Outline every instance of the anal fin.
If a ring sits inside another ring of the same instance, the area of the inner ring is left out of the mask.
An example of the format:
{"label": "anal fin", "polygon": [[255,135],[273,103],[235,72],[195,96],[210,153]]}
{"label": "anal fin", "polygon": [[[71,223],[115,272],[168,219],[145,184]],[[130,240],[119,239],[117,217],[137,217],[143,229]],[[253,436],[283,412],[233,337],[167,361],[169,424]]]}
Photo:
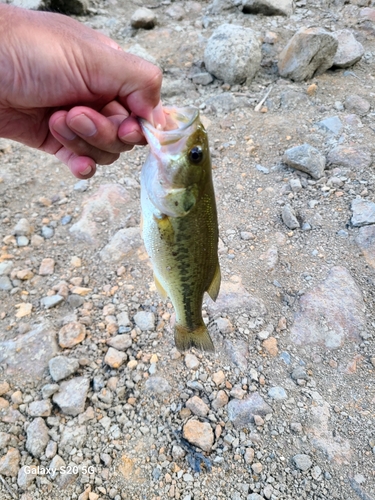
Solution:
{"label": "anal fin", "polygon": [[219,263],[217,263],[217,265],[213,279],[207,290],[207,292],[213,301],[217,301],[216,300],[219,293],[221,281],[221,273]]}
{"label": "anal fin", "polygon": [[154,273],[153,276],[155,285],[159,293],[164,300],[167,299],[168,295],[167,293]]}
{"label": "anal fin", "polygon": [[215,351],[213,343],[208,331],[205,325],[200,326],[196,329],[192,331],[182,325],[176,324],[175,327],[175,343],[178,350],[183,352],[191,348],[191,347],[195,347],[200,350],[209,352],[213,352]]}

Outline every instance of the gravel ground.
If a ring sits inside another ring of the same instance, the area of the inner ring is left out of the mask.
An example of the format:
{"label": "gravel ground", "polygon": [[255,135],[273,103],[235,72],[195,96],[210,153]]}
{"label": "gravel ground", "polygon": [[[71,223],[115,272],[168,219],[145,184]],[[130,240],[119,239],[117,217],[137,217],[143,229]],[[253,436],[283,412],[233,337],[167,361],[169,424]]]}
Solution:
{"label": "gravel ground", "polygon": [[[164,71],[163,103],[198,106],[209,135],[219,215],[222,288],[216,304],[207,299],[203,309],[217,352],[211,355],[193,351],[182,355],[173,347],[173,305],[162,302],[152,281],[152,270],[140,237],[139,174],[148,150],[142,147],[124,155],[112,166],[99,168],[93,180],[77,182],[55,158],[6,140],[0,140],[0,233],[0,499],[43,500],[165,499],[198,500],[375,499],[375,347],[375,171],[373,166],[375,122],[375,6],[368,1],[299,1],[290,17],[245,13],[231,1],[197,2],[146,2],[156,20],[153,29],[132,29],[130,18],[144,2],[124,0],[92,4],[90,14],[77,19],[113,37],[125,48],[157,62]],[[302,83],[279,78],[277,59],[297,29],[313,25],[335,32],[348,28],[365,49],[362,58],[352,67],[331,69]],[[226,23],[254,29],[261,52],[261,64],[252,82],[227,84],[208,75],[203,65],[205,46],[215,29]]]}

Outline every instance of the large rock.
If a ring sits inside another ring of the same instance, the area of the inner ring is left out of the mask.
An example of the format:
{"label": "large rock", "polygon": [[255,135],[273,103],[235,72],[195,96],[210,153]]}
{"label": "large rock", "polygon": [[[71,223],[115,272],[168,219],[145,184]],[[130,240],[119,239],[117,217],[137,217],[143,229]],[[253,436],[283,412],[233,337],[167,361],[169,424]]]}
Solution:
{"label": "large rock", "polygon": [[120,229],[111,239],[109,243],[101,250],[100,255],[101,258],[104,262],[113,263],[121,262],[136,252],[136,250],[143,246],[141,235],[139,227],[130,227],[128,228]]}
{"label": "large rock", "polygon": [[364,53],[364,49],[361,43],[357,41],[353,34],[350,30],[345,29],[339,31],[334,34],[338,42],[338,46],[337,51],[334,57],[333,66],[341,68],[345,68],[349,67],[353,65],[361,59]]}
{"label": "large rock", "polygon": [[26,334],[20,335],[11,340],[0,342],[0,363],[4,368],[7,375],[20,382],[25,381],[30,382],[30,380],[34,381],[42,378],[50,360],[58,351],[58,346],[56,340],[56,333],[51,326],[46,323],[38,326]]}
{"label": "large rock", "polygon": [[242,0],[242,9],[244,13],[256,14],[289,16],[293,13],[294,5],[294,0]]}
{"label": "large rock", "polygon": [[357,168],[361,170],[366,169],[371,166],[372,162],[372,158],[371,153],[366,150],[353,146],[337,146],[328,153],[327,160],[329,164],[336,166],[341,166],[349,168]]}
{"label": "large rock", "polygon": [[241,84],[252,80],[260,67],[261,56],[261,52],[258,40],[255,33],[252,29],[230,24],[223,24],[215,30],[207,43],[204,55],[204,60],[207,70],[220,80],[230,84]]}
{"label": "large rock", "polygon": [[272,412],[272,408],[265,402],[258,392],[254,392],[249,396],[241,400],[237,399],[231,400],[228,405],[228,419],[232,422],[234,427],[239,428],[245,427],[254,422],[254,415],[264,416]]}
{"label": "large rock", "polygon": [[325,29],[318,27],[307,28],[303,27],[298,30],[281,53],[279,57],[278,69],[281,76],[296,81],[302,81],[323,73],[333,65],[334,58],[338,46],[338,42],[334,35]]}
{"label": "large rock", "polygon": [[321,178],[325,169],[326,161],[325,156],[322,155],[319,150],[307,144],[303,144],[286,150],[283,157],[283,161],[289,166],[309,174],[315,179]]}
{"label": "large rock", "polygon": [[353,213],[351,220],[352,225],[356,227],[360,227],[372,224],[375,224],[375,203],[371,201],[360,198],[357,198],[352,201],[351,206]]}
{"label": "large rock", "polygon": [[356,242],[363,254],[366,261],[371,267],[375,269],[375,223],[374,225],[370,225],[360,228],[358,235],[356,238]]}
{"label": "large rock", "polygon": [[348,341],[359,341],[361,332],[365,329],[366,322],[365,313],[365,306],[361,291],[347,269],[338,265],[330,270],[325,281],[315,287],[300,298],[300,310],[296,313],[294,323],[291,328],[291,339],[296,345],[322,344],[329,348],[338,348]]}
{"label": "large rock", "polygon": [[54,394],[53,398],[53,402],[59,406],[62,412],[68,415],[76,416],[83,412],[84,410],[87,393],[89,389],[90,381],[85,377],[77,377],[61,383],[59,392]]}

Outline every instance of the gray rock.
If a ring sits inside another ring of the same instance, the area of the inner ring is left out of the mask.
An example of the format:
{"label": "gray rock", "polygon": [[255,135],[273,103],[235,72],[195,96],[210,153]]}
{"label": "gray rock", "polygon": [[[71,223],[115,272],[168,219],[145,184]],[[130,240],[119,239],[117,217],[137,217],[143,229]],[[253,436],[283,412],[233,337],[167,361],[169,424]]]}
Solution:
{"label": "gray rock", "polygon": [[334,135],[338,135],[341,131],[343,127],[343,125],[339,117],[337,116],[332,116],[320,121],[316,123],[316,127],[317,126],[327,132],[333,133]]}
{"label": "gray rock", "polygon": [[300,223],[298,222],[294,209],[292,208],[290,204],[286,204],[282,209],[282,219],[285,225],[290,229],[296,229],[300,227]]}
{"label": "gray rock", "polygon": [[52,408],[52,405],[49,399],[46,400],[38,401],[34,401],[29,404],[28,410],[28,414],[32,417],[46,417],[50,416]]}
{"label": "gray rock", "polygon": [[0,276],[9,275],[13,267],[13,261],[9,260],[6,260],[0,263]]}
{"label": "gray rock", "polygon": [[290,185],[292,192],[299,192],[302,190],[302,186],[301,182],[299,178],[295,178],[290,180]]}
{"label": "gray rock", "polygon": [[153,330],[155,326],[155,317],[154,313],[145,311],[140,311],[134,315],[134,320],[136,324],[142,331]]}
{"label": "gray rock", "polygon": [[360,289],[346,268],[339,266],[331,268],[325,281],[315,287],[300,298],[300,310],[296,313],[294,322],[290,330],[290,338],[296,345],[322,344],[331,349],[337,348],[349,341],[360,341],[360,332],[364,330],[366,323],[365,312],[365,304]]}
{"label": "gray rock", "polygon": [[239,340],[235,343],[231,342],[229,339],[225,339],[224,344],[226,352],[232,363],[237,366],[243,371],[247,370],[249,351],[249,347],[247,342]]}
{"label": "gray rock", "polygon": [[10,477],[16,477],[19,469],[19,464],[21,457],[19,450],[14,448],[9,448],[6,454],[0,458],[0,475]]}
{"label": "gray rock", "polygon": [[171,18],[176,21],[180,21],[184,18],[186,14],[185,10],[181,5],[175,4],[170,7],[166,9],[165,14],[169,16]]}
{"label": "gray rock", "polygon": [[17,223],[13,230],[13,234],[17,236],[26,236],[30,235],[31,231],[31,227],[29,222],[26,218],[21,218]]}
{"label": "gray rock", "polygon": [[85,298],[82,296],[76,294],[72,294],[68,297],[67,301],[69,305],[73,308],[77,308],[81,306],[82,306],[85,301]]}
{"label": "gray rock", "polygon": [[127,312],[123,311],[116,316],[118,326],[127,326],[131,325],[128,314]]}
{"label": "gray rock", "polygon": [[21,467],[18,473],[17,479],[17,483],[19,487],[23,490],[26,490],[32,483],[36,478],[37,476],[37,467],[32,465],[26,466],[26,465]]}
{"label": "gray rock", "polygon": [[172,389],[170,385],[167,380],[162,377],[157,376],[153,376],[146,380],[145,387],[146,390],[156,394],[160,394],[169,393]]}
{"label": "gray rock", "polygon": [[228,404],[228,418],[233,424],[235,428],[245,427],[254,421],[254,415],[264,416],[272,412],[272,409],[256,391],[249,396],[241,400],[235,399],[231,400]]}
{"label": "gray rock", "polygon": [[371,166],[372,162],[372,158],[371,153],[364,149],[352,146],[337,146],[328,153],[327,159],[328,163],[334,166],[341,166],[349,168],[357,168],[361,170],[366,169]]}
{"label": "gray rock", "polygon": [[73,189],[76,191],[80,192],[84,192],[88,189],[89,185],[89,181],[85,179],[82,179],[75,183]]}
{"label": "gray rock", "polygon": [[51,239],[54,235],[54,229],[49,227],[50,226],[42,226],[42,228],[41,232],[44,239]]}
{"label": "gray rock", "polygon": [[323,28],[317,27],[308,28],[302,27],[294,35],[280,54],[278,66],[280,75],[285,78],[291,79],[295,81],[302,81],[323,73],[332,66],[338,43],[333,34]]}
{"label": "gray rock", "polygon": [[28,246],[29,242],[29,239],[25,236],[17,236],[16,238],[17,246],[20,247],[24,247]]}
{"label": "gray rock", "polygon": [[125,51],[127,52],[134,55],[138,56],[155,65],[159,65],[156,59],[145,49],[140,45],[139,44],[135,44],[131,46]]}
{"label": "gray rock", "polygon": [[268,392],[268,396],[272,399],[276,401],[281,401],[287,399],[287,394],[284,388],[280,386],[276,386],[271,388],[270,388]]}
{"label": "gray rock", "polygon": [[11,439],[11,435],[5,432],[0,432],[0,449],[2,449],[6,447],[10,443]]}
{"label": "gray rock", "polygon": [[46,425],[44,419],[40,417],[36,417],[30,424],[27,429],[27,433],[26,448],[34,457],[39,458],[43,454],[46,447],[49,441],[49,429]]}
{"label": "gray rock", "polygon": [[357,199],[352,200],[351,207],[353,214],[351,220],[352,225],[355,227],[361,227],[366,225],[375,224],[375,203],[371,201],[360,198],[355,198]]}
{"label": "gray rock", "polygon": [[246,498],[248,500],[264,500],[264,497],[260,495],[257,493],[253,493],[249,494]]}
{"label": "gray rock", "polygon": [[151,29],[156,25],[157,17],[154,11],[146,8],[142,7],[135,11],[131,17],[131,26],[136,29]]}
{"label": "gray rock", "polygon": [[57,384],[47,384],[43,386],[41,390],[43,399],[47,399],[59,390],[59,385]]}
{"label": "gray rock", "polygon": [[241,0],[213,0],[209,8],[210,8],[210,12],[213,14],[219,14],[223,12],[223,11],[227,11],[232,10],[236,8],[236,6],[241,4]]}
{"label": "gray rock", "polygon": [[63,379],[68,377],[74,373],[79,369],[79,363],[77,359],[74,359],[63,356],[59,356],[52,358],[49,362],[49,370],[52,377],[55,382],[57,382]]}
{"label": "gray rock", "polygon": [[319,150],[307,144],[302,144],[304,145],[294,147],[286,150],[283,157],[283,161],[289,166],[309,174],[315,179],[321,178],[325,169],[326,161],[325,157],[321,154]]}
{"label": "gray rock", "polygon": [[301,379],[302,380],[309,380],[309,378],[306,372],[305,368],[304,368],[301,366],[297,366],[293,371],[291,374],[291,377],[295,380]]}
{"label": "gray rock", "polygon": [[49,465],[49,467],[51,471],[49,475],[50,475],[51,479],[55,479],[55,478],[59,472],[60,474],[60,469],[66,465],[64,460],[58,455],[55,455]]}
{"label": "gray rock", "polygon": [[189,78],[192,79],[193,83],[203,85],[207,85],[213,82],[213,77],[210,73],[206,71],[204,67],[193,65],[189,73]]}
{"label": "gray rock", "polygon": [[369,111],[371,107],[370,103],[365,99],[360,96],[356,95],[350,95],[346,97],[345,102],[345,107],[347,110],[362,116],[366,115]]}
{"label": "gray rock", "polygon": [[40,301],[41,305],[42,306],[46,309],[49,309],[58,305],[64,301],[64,297],[60,296],[62,295],[55,294],[55,295],[43,297]]}
{"label": "gray rock", "polygon": [[356,242],[361,250],[366,261],[374,270],[375,268],[375,225],[370,225],[368,226],[360,227],[358,235],[356,238]]}
{"label": "gray rock", "polygon": [[56,340],[56,332],[46,323],[38,326],[25,334],[22,334],[11,340],[0,342],[0,365],[6,366],[5,373],[14,379],[20,382],[25,381],[30,382],[30,379],[34,380],[43,377],[49,361],[58,352],[58,346]]}
{"label": "gray rock", "polygon": [[341,68],[345,68],[349,67],[353,65],[361,59],[364,53],[364,49],[361,43],[358,42],[350,30],[345,29],[339,31],[334,34],[338,42],[338,46],[337,51],[334,57],[333,66]]}
{"label": "gray rock", "polygon": [[297,468],[303,471],[306,471],[311,467],[312,463],[311,459],[310,459],[309,455],[303,454],[298,454],[293,457],[293,460]]}
{"label": "gray rock", "polygon": [[7,291],[8,291],[12,290],[13,286],[8,276],[0,276],[0,290]]}
{"label": "gray rock", "polygon": [[102,250],[99,255],[104,262],[113,263],[121,262],[125,260],[135,253],[135,251],[143,245],[139,227],[129,227],[118,231],[111,239],[109,243]]}
{"label": "gray rock", "polygon": [[72,427],[65,427],[61,435],[61,438],[59,444],[59,450],[63,450],[68,447],[72,447],[81,448],[84,444],[86,440],[87,432],[86,426],[82,425],[76,425]]}
{"label": "gray rock", "polygon": [[121,335],[117,335],[113,337],[108,339],[106,343],[110,346],[116,349],[116,350],[123,351],[127,350],[132,344],[132,340],[130,336],[130,335],[123,334]]}
{"label": "gray rock", "polygon": [[84,411],[85,403],[90,383],[89,379],[85,377],[77,377],[61,383],[59,392],[53,395],[53,402],[58,405],[63,413],[73,416],[77,416]]}
{"label": "gray rock", "polygon": [[252,29],[230,24],[223,24],[217,28],[209,39],[207,43],[204,55],[204,61],[207,70],[217,78],[229,84],[241,84],[252,80],[260,67],[261,56],[261,52],[257,37],[255,33]]}
{"label": "gray rock", "polygon": [[288,16],[292,14],[294,9],[294,0],[242,0],[242,9],[244,13],[255,14],[263,14],[268,16],[277,15],[284,16]]}

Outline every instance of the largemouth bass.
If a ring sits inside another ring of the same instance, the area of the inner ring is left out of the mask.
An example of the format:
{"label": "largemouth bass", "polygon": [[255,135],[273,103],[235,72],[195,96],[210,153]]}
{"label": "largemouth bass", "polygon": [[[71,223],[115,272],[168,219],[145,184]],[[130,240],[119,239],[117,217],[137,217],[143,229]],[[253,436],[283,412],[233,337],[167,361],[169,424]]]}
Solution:
{"label": "largemouth bass", "polygon": [[141,179],[142,232],[146,249],[153,265],[155,285],[164,299],[169,296],[174,307],[176,316],[175,333],[175,344],[179,350],[184,351],[193,346],[206,351],[214,351],[213,344],[202,317],[202,305],[204,293],[208,293],[215,301],[219,292],[221,277],[218,256],[218,223],[207,134],[200,120],[198,110],[190,107],[177,109],[164,107],[167,125],[162,131],[141,118],[140,122],[145,136],[150,146],[150,153],[142,169]]}

